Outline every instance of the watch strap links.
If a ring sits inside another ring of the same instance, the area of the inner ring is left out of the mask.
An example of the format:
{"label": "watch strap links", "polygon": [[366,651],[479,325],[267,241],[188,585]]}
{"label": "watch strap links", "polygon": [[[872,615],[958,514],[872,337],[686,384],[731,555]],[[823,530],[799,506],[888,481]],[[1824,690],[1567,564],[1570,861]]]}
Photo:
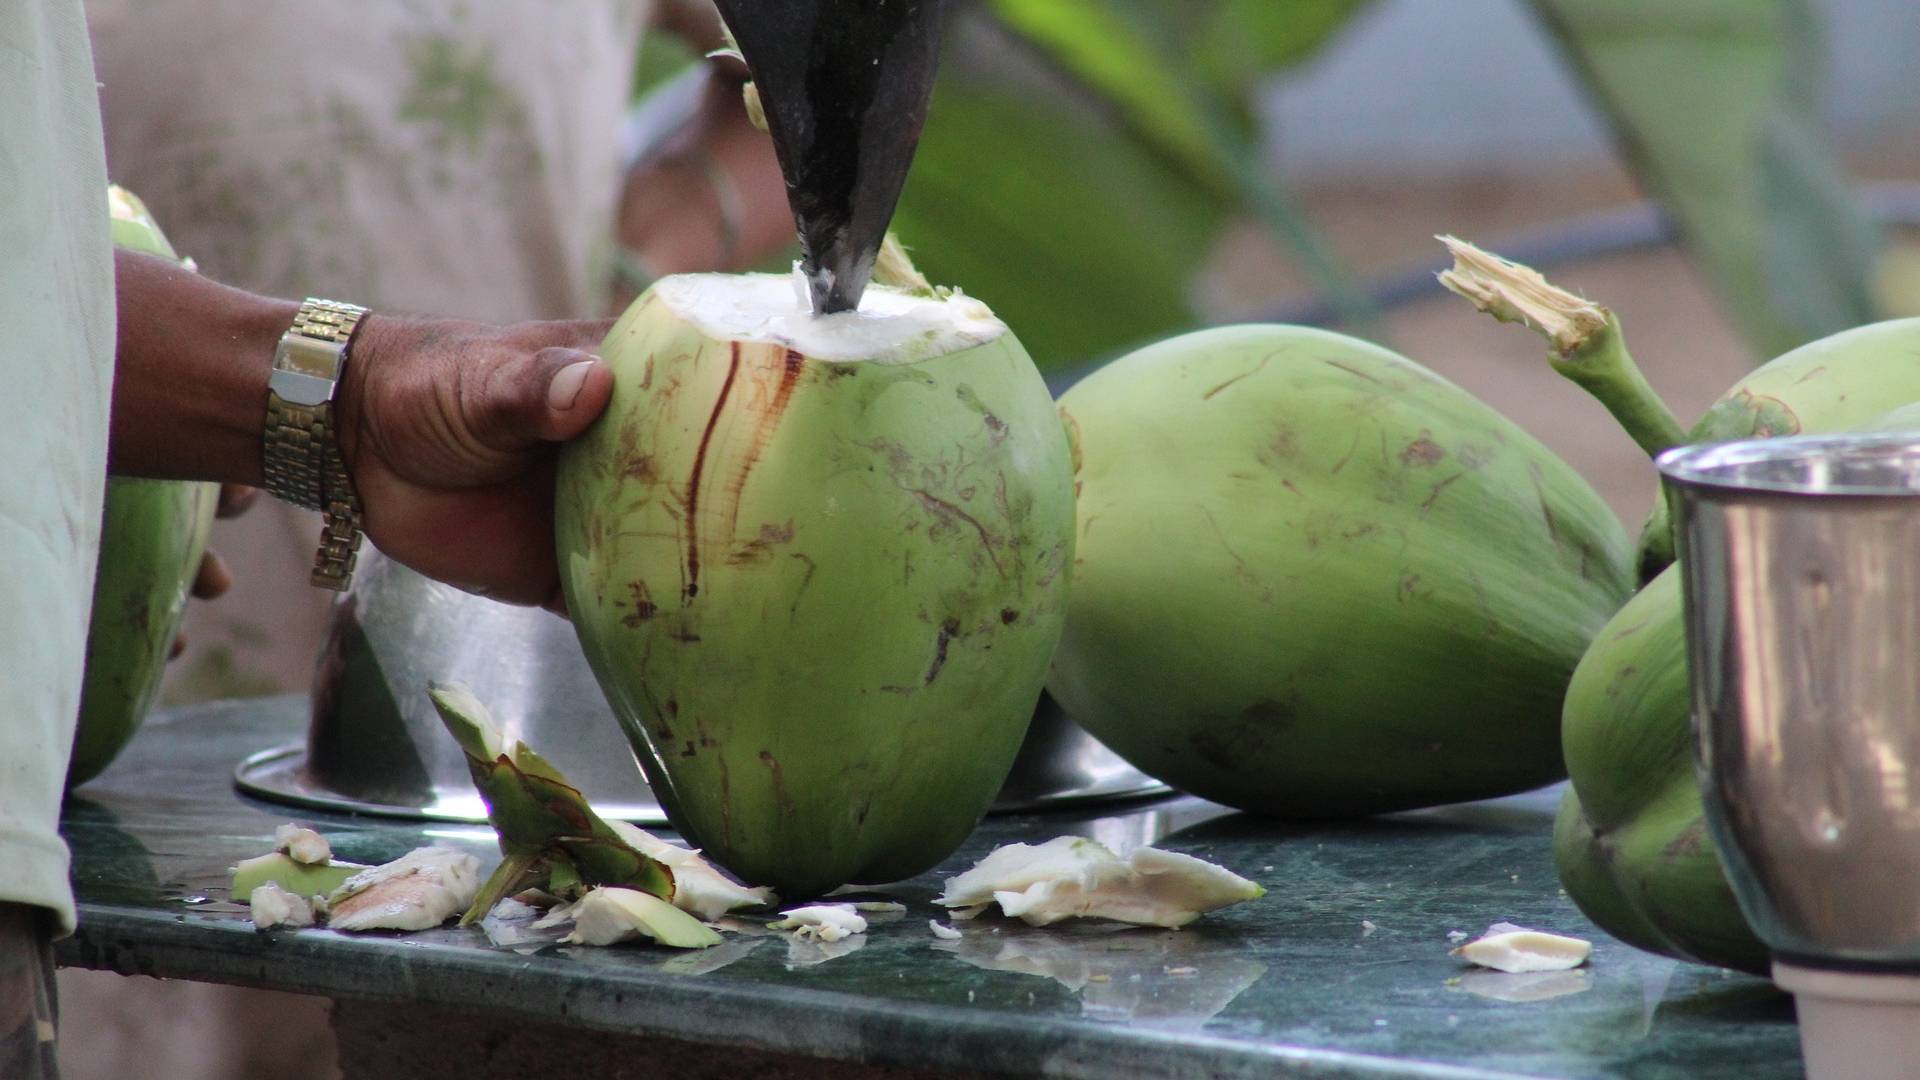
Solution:
{"label": "watch strap links", "polygon": [[324,523],[310,579],[315,586],[344,591],[351,581],[361,540],[360,506],[338,448],[332,400],[344,372],[352,339],[366,308],[317,298],[304,301],[277,347],[270,376],[263,460],[264,481],[270,493],[297,506],[322,511]]}
{"label": "watch strap links", "polygon": [[337,446],[329,446],[325,453],[326,465],[324,483],[329,500],[322,509],[323,523],[311,578],[312,585],[343,592],[351,582],[362,540],[360,507]]}

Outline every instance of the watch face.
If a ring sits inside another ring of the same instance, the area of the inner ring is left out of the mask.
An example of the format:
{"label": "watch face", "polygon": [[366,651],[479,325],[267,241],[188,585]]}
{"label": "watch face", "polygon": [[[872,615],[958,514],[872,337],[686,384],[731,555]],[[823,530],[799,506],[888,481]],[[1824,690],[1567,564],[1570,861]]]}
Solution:
{"label": "watch face", "polygon": [[344,347],[341,343],[319,340],[290,333],[281,339],[276,355],[276,368],[332,381],[337,378]]}
{"label": "watch face", "polygon": [[270,389],[288,404],[313,406],[330,402],[345,346],[336,343],[319,341],[290,334],[282,338],[276,351],[274,369],[270,377]]}

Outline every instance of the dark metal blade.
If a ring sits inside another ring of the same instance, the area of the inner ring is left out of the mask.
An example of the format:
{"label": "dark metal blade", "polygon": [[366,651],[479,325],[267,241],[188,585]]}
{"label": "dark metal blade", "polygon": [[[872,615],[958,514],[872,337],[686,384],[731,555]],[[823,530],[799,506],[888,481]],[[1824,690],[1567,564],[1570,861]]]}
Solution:
{"label": "dark metal blade", "polygon": [[753,76],[785,178],[816,315],[857,309],[902,189],[925,119],[936,71],[943,0],[715,0]]}

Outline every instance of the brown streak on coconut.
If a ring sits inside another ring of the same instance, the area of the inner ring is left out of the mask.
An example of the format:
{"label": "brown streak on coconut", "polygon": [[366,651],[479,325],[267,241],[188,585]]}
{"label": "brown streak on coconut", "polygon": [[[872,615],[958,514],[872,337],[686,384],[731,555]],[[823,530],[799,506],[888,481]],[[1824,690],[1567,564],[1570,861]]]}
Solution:
{"label": "brown streak on coconut", "polygon": [[1450,485],[1459,480],[1466,473],[1456,473],[1434,485],[1428,496],[1421,504],[1419,513],[1423,518],[1430,513],[1443,491]]}
{"label": "brown streak on coconut", "polygon": [[923,679],[923,685],[931,685],[947,662],[950,642],[961,632],[958,618],[949,617],[942,624],[937,635],[935,656]]}
{"label": "brown streak on coconut", "polygon": [[629,583],[629,589],[633,598],[633,612],[623,618],[622,622],[630,628],[638,628],[640,624],[654,617],[658,610],[657,606],[651,599],[645,582],[636,580]]}
{"label": "brown streak on coconut", "polygon": [[944,521],[956,517],[970,525],[978,534],[983,549],[1000,577],[1005,578],[1006,574],[997,554],[992,536],[980,522],[960,507],[920,489],[915,489],[910,493],[918,498],[927,510]]}
{"label": "brown streak on coconut", "polygon": [[1418,438],[1409,443],[1400,455],[1400,460],[1404,466],[1418,466],[1429,467],[1436,464],[1446,457],[1446,451],[1432,439],[1430,432],[1423,430]]}
{"label": "brown streak on coconut", "polygon": [[1337,475],[1349,463],[1357,449],[1361,436],[1357,431],[1347,452],[1329,471],[1329,475]]}
{"label": "brown streak on coconut", "polygon": [[643,718],[662,742],[671,742],[675,736],[668,718],[677,712],[677,705],[671,697],[666,702],[667,710],[663,711],[660,704],[648,687],[641,685],[638,690],[646,702],[647,710]]}
{"label": "brown streak on coconut", "polygon": [[1226,380],[1202,394],[1202,400],[1210,400],[1219,393],[1235,383],[1261,372],[1277,354],[1271,353],[1261,359],[1254,368]]}
{"label": "brown streak on coconut", "polygon": [[1346,362],[1330,358],[1322,358],[1324,363],[1341,370],[1355,377],[1374,384],[1385,386],[1390,384],[1369,374]]}
{"label": "brown streak on coconut", "polygon": [[817,567],[815,561],[808,555],[802,552],[789,553],[790,558],[798,560],[805,564],[805,571],[799,586],[795,591],[794,598],[789,607],[789,618],[791,622],[797,619],[797,608],[807,589],[812,583]]}
{"label": "brown streak on coconut", "polygon": [[776,805],[781,813],[789,818],[796,814],[796,808],[786,789],[780,764],[770,751],[762,750],[758,755],[761,762],[768,767]]}
{"label": "brown streak on coconut", "polygon": [[1555,517],[1547,499],[1542,473],[1537,463],[1529,462],[1529,474],[1544,521],[1549,538],[1556,548],[1562,547],[1562,537]]}
{"label": "brown streak on coconut", "polygon": [[761,525],[756,537],[728,554],[726,561],[728,566],[741,566],[769,562],[772,557],[774,548],[791,543],[795,536],[795,521],[790,518],[782,525],[767,523]]}
{"label": "brown streak on coconut", "polygon": [[791,348],[783,348],[779,380],[766,407],[755,411],[756,420],[750,441],[742,453],[739,466],[727,489],[730,497],[728,508],[728,540],[732,540],[737,530],[737,520],[750,474],[760,460],[766,446],[785,414],[806,363],[805,355]]}
{"label": "brown streak on coconut", "polygon": [[729,368],[705,427],[696,451],[685,500],[686,507],[687,579],[684,588],[684,599],[690,601],[697,595],[699,574],[698,503],[701,482],[708,450],[720,417],[726,406],[740,366],[740,342],[731,342],[731,358]]}

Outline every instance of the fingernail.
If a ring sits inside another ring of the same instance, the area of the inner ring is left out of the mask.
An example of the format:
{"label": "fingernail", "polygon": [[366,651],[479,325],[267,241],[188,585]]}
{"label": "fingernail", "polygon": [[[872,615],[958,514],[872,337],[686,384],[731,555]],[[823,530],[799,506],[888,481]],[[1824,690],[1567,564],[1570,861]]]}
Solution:
{"label": "fingernail", "polygon": [[562,368],[553,378],[549,386],[549,406],[558,411],[568,411],[574,404],[584,384],[585,379],[595,360],[582,360]]}

